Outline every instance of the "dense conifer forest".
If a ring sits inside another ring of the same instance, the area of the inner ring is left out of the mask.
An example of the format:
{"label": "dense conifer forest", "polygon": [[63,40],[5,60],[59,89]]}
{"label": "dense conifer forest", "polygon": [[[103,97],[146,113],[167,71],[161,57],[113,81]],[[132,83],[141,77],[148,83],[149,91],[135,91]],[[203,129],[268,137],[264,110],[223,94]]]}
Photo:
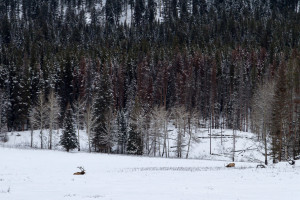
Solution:
{"label": "dense conifer forest", "polygon": [[[0,125],[2,133],[17,130],[25,130],[44,129],[54,130],[64,127],[65,116],[73,115],[76,131],[85,128],[91,142],[89,151],[140,154],[158,155],[155,148],[159,137],[161,142],[160,156],[166,156],[167,123],[174,123],[179,129],[177,141],[177,156],[181,157],[182,139],[191,127],[222,128],[255,132],[260,141],[272,144],[272,155],[274,162],[298,157],[300,151],[300,0],[294,0],[227,0],[47,0],[0,0]],[[73,109],[67,113],[68,107]]]}

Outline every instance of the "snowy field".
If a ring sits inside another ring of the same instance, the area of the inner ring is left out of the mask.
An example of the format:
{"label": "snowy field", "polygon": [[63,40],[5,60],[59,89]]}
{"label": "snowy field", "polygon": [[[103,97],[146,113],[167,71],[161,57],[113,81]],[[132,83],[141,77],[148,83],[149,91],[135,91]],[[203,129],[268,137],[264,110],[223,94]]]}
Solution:
{"label": "snowy field", "polygon": [[[212,156],[209,152],[209,131],[205,129],[199,129],[193,135],[188,159],[184,159],[188,148],[184,147],[182,159],[170,158],[156,158],[144,156],[140,157],[123,155],[88,153],[87,136],[84,131],[80,131],[81,152],[74,150],[70,153],[64,152],[58,143],[61,130],[55,132],[53,140],[55,150],[40,150],[40,135],[38,130],[33,133],[33,150],[30,146],[30,131],[8,133],[9,140],[5,143],[0,142],[0,200],[57,200],[64,199],[68,200],[95,199],[145,200],[150,199],[190,200],[205,199],[211,200],[220,199],[253,199],[257,200],[276,199],[300,199],[300,164],[298,160],[294,167],[285,162],[274,165],[270,165],[264,169],[255,167],[264,161],[262,144],[256,141],[256,134],[236,131],[235,155],[236,167],[231,169],[224,166],[232,160],[233,141],[232,130],[212,130]],[[175,127],[169,126],[170,144],[170,157],[176,157],[174,150],[174,141],[177,131]],[[74,176],[73,173],[78,171],[77,166],[83,166],[87,173],[83,176]],[[48,131],[44,129],[44,144],[48,144]],[[186,136],[183,143],[187,144],[188,136]],[[222,131],[222,140],[220,136]]]}
{"label": "snowy field", "polygon": [[[68,153],[60,151],[19,149],[0,147],[0,200],[74,200],[95,199],[146,200],[161,199],[180,200],[189,199],[193,200],[202,199],[214,200],[219,199],[231,199],[280,200],[284,199],[295,200],[300,198],[300,165],[292,166],[286,163],[271,165],[264,169],[256,168],[257,163],[237,162],[235,168],[225,168],[226,161],[211,161],[191,159],[176,159],[154,158],[87,153]],[[86,174],[82,176],[74,176],[78,166],[84,166]]]}

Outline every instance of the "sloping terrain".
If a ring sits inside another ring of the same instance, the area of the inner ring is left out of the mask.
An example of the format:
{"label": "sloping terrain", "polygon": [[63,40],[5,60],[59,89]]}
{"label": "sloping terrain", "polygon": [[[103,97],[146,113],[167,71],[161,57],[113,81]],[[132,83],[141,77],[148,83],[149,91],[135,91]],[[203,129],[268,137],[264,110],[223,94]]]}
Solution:
{"label": "sloping terrain", "polygon": [[[264,169],[256,168],[256,163],[237,162],[235,168],[225,168],[226,161],[210,161],[191,159],[176,159],[154,158],[89,153],[69,153],[58,151],[40,150],[18,149],[0,147],[0,199],[18,200],[31,199],[53,200],[70,199],[74,200],[93,199],[129,199],[133,200],[144,199],[192,199],[274,199],[299,199],[300,193],[299,187],[300,171],[300,166],[291,166],[286,163],[281,163],[275,166],[271,165]],[[87,173],[82,176],[74,176],[78,166],[83,166]]]}

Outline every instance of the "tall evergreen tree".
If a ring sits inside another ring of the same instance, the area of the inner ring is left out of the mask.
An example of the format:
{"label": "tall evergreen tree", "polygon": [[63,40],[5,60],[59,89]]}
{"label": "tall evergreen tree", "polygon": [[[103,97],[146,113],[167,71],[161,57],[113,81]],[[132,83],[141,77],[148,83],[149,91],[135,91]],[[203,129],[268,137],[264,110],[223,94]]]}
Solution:
{"label": "tall evergreen tree", "polygon": [[118,133],[119,131],[118,138],[118,152],[122,154],[126,152],[127,133],[127,125],[124,111],[122,109],[118,114]]}
{"label": "tall evergreen tree", "polygon": [[194,17],[198,17],[199,16],[200,8],[200,0],[192,0],[192,14]]}
{"label": "tall evergreen tree", "polygon": [[128,135],[127,144],[126,150],[128,154],[132,154],[141,155],[143,154],[143,142],[142,129],[143,121],[142,112],[142,108],[139,101],[138,96],[137,98],[136,96],[134,105],[130,114],[130,118]]}
{"label": "tall evergreen tree", "polygon": [[73,149],[77,148],[78,140],[77,141],[76,131],[74,126],[74,122],[72,110],[70,107],[70,105],[66,106],[68,107],[65,116],[64,123],[64,127],[60,140],[60,145],[62,145],[64,149],[68,152]]}
{"label": "tall evergreen tree", "polygon": [[146,12],[147,17],[149,24],[151,24],[155,21],[156,11],[156,4],[154,0],[148,0]]}
{"label": "tall evergreen tree", "polygon": [[6,14],[3,18],[2,23],[0,27],[1,27],[2,37],[3,43],[6,44],[10,43],[11,39],[11,25],[10,23],[7,15]]}
{"label": "tall evergreen tree", "polygon": [[283,148],[284,128],[284,120],[286,117],[286,111],[287,103],[286,105],[287,89],[287,84],[285,72],[285,65],[282,64],[278,73],[278,79],[276,84],[275,87],[274,102],[272,106],[272,115],[271,126],[272,142],[272,146],[273,162],[280,161],[283,159]]}
{"label": "tall evergreen tree", "polygon": [[114,0],[107,0],[105,6],[105,11],[107,23],[108,22],[112,24],[116,23],[115,22],[114,4]]}
{"label": "tall evergreen tree", "polygon": [[135,24],[137,25],[141,25],[143,21],[145,13],[145,7],[144,0],[136,0],[134,10],[134,14]]}
{"label": "tall evergreen tree", "polygon": [[128,137],[127,147],[126,150],[128,154],[142,155],[143,154],[142,143],[142,139],[140,134],[141,134],[137,129],[137,125],[132,123],[131,123],[129,128]]}
{"label": "tall evergreen tree", "polygon": [[[63,60],[62,63],[60,71],[61,75],[60,73],[59,89],[58,93],[61,98],[62,96],[61,104],[62,112],[64,112],[66,108],[68,103],[72,104],[74,99],[73,98],[73,90],[74,92],[73,85],[73,63],[70,54],[69,54],[67,55],[66,56],[66,60]],[[63,113],[62,116],[64,116]]]}
{"label": "tall evergreen tree", "polygon": [[111,107],[113,104],[113,99],[111,86],[111,82],[108,71],[107,72],[107,67],[104,65],[102,68],[102,74],[97,76],[96,85],[96,97],[94,107],[95,107],[94,111],[94,115],[97,116],[97,120],[95,129],[94,130],[94,134],[92,140],[93,145],[95,149],[95,151],[106,152],[110,152],[111,149],[110,144],[110,135],[108,132],[107,128],[107,123],[108,117]]}

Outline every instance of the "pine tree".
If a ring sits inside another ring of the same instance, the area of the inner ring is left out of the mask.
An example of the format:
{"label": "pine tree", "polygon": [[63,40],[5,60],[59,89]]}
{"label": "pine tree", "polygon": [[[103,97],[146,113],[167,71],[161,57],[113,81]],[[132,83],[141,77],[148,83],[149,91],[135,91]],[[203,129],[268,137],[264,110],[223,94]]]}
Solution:
{"label": "pine tree", "polygon": [[[68,101],[71,105],[73,102],[73,93],[74,89],[73,88],[73,68],[72,63],[73,63],[70,55],[67,55],[65,60],[62,62],[61,67],[60,77],[59,88],[58,94],[61,98],[61,105],[62,111],[65,111]],[[62,115],[63,117],[63,112]]]}
{"label": "pine tree", "polygon": [[3,17],[2,24],[0,24],[2,37],[3,37],[3,43],[6,44],[10,43],[11,39],[11,25],[10,23],[7,15],[6,15]]}
{"label": "pine tree", "polygon": [[127,125],[125,117],[125,114],[123,110],[121,110],[118,114],[118,133],[119,131],[118,138],[118,152],[122,154],[125,153],[126,149],[125,146],[126,148],[127,132]]}
{"label": "pine tree", "polygon": [[143,153],[143,142],[142,127],[144,123],[143,119],[143,115],[142,108],[139,101],[138,97],[136,95],[135,102],[130,115],[129,129],[127,142],[127,146],[126,150],[128,154],[142,155]]}
{"label": "pine tree", "polygon": [[115,21],[114,16],[115,18],[114,13],[114,0],[107,0],[105,5],[105,9],[106,19],[108,23],[113,24],[114,24]]}
{"label": "pine tree", "polygon": [[128,139],[127,146],[126,150],[128,154],[142,155],[143,154],[142,145],[142,137],[141,139],[140,134],[137,130],[137,126],[135,124],[131,123],[130,125],[130,129],[128,135],[129,133]]}
{"label": "pine tree", "polygon": [[92,140],[93,140],[92,143],[95,149],[95,151],[102,152],[110,152],[111,149],[110,144],[111,141],[109,141],[111,135],[109,133],[107,125],[107,122],[109,114],[113,101],[111,86],[111,81],[107,70],[105,66],[103,66],[102,72],[103,72],[101,77],[100,74],[97,78],[96,83],[97,88],[96,89],[96,94],[94,108],[94,116],[97,116],[96,124]]}
{"label": "pine tree", "polygon": [[280,161],[282,160],[283,141],[284,135],[284,120],[286,117],[286,104],[287,90],[287,86],[285,70],[285,65],[282,64],[279,71],[278,76],[279,76],[276,84],[275,87],[274,101],[272,107],[272,115],[271,126],[272,142],[272,146],[273,162]]}
{"label": "pine tree", "polygon": [[142,24],[144,15],[145,9],[144,1],[142,0],[136,0],[135,5],[134,12],[135,10],[134,15],[134,17],[136,25],[140,25]]}
{"label": "pine tree", "polygon": [[200,0],[192,0],[192,14],[194,17],[198,17],[199,16],[200,4]]}
{"label": "pine tree", "polygon": [[64,129],[61,136],[60,141],[60,146],[61,144],[68,153],[70,149],[71,150],[77,148],[78,143],[77,139],[76,132],[74,125],[74,122],[72,110],[70,107],[70,105],[69,104],[65,115],[64,124]]}
{"label": "pine tree", "polygon": [[186,20],[189,14],[189,9],[190,11],[189,6],[189,2],[186,0],[179,0],[178,5],[179,3],[180,11],[180,18],[184,20]]}
{"label": "pine tree", "polygon": [[154,0],[148,0],[148,2],[146,12],[147,17],[149,24],[151,24],[155,21],[156,9],[156,4]]}

